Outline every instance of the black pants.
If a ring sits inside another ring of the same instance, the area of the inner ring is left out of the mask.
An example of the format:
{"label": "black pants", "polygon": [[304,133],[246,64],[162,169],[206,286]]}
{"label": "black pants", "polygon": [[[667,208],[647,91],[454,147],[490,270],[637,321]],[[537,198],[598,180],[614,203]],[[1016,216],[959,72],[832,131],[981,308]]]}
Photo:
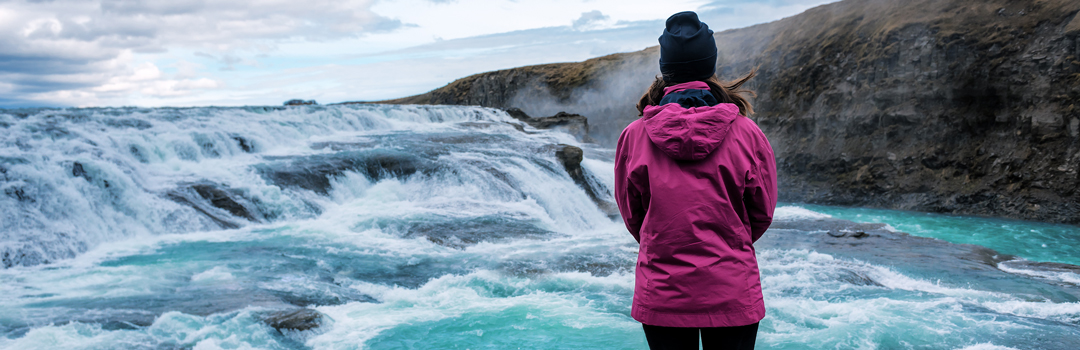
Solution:
{"label": "black pants", "polygon": [[708,350],[718,349],[731,350],[750,350],[754,349],[758,327],[758,322],[751,325],[732,327],[698,328],[664,327],[647,325],[643,324],[644,332],[651,350],[697,350],[699,342],[699,333],[702,349]]}

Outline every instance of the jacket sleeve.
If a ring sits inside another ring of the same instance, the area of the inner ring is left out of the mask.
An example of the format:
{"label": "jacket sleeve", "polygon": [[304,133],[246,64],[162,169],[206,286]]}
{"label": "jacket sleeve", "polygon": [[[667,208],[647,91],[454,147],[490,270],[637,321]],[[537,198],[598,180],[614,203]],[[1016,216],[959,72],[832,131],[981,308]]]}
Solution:
{"label": "jacket sleeve", "polygon": [[626,227],[633,237],[640,243],[640,230],[646,213],[648,194],[644,194],[636,185],[639,181],[634,181],[631,177],[635,175],[628,167],[629,155],[629,148],[625,143],[626,133],[625,129],[620,138],[616,149],[614,187],[615,200]]}
{"label": "jacket sleeve", "polygon": [[776,163],[773,151],[764,134],[758,131],[759,145],[753,153],[755,157],[753,169],[751,170],[747,180],[744,195],[744,201],[751,228],[752,242],[756,242],[771,225],[777,201],[777,186]]}

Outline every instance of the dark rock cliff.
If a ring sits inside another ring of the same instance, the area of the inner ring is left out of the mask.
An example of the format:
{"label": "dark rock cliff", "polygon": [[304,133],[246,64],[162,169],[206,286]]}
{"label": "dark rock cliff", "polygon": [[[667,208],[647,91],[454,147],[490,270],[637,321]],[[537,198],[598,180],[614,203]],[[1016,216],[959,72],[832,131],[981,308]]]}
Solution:
{"label": "dark rock cliff", "polygon": [[[775,144],[785,199],[847,205],[860,205],[939,212],[1001,216],[1080,224],[1077,167],[1080,162],[1080,111],[1074,103],[1080,99],[1080,41],[1072,30],[1080,1],[847,1],[817,8],[778,24],[772,43],[756,57],[732,64],[730,70],[760,65],[758,123]],[[777,45],[785,42],[810,44],[793,46]]]}
{"label": "dark rock cliff", "polygon": [[[847,0],[814,8],[799,15],[770,23],[715,34],[721,51],[718,62],[720,78],[732,79],[755,68],[759,75],[747,85],[759,94],[753,101],[757,114],[752,117],[769,137],[776,152],[780,172],[781,200],[1008,217],[1080,224],[1080,90],[1080,2],[1061,0],[932,0],[913,1]],[[518,107],[533,115],[550,115],[561,110],[588,116],[592,136],[603,144],[613,144],[622,128],[636,118],[635,102],[657,72],[655,47],[638,52],[612,55],[582,62],[525,67],[473,75],[426,94],[386,102],[399,103],[471,104],[503,108]]]}

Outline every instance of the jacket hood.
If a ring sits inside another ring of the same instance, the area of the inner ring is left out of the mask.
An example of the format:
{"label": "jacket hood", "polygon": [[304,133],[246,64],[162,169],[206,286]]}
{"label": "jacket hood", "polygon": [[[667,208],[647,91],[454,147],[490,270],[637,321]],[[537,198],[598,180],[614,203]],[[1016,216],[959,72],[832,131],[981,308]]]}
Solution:
{"label": "jacket hood", "polygon": [[651,141],[667,155],[675,160],[700,160],[705,158],[719,146],[727,135],[733,122],[739,115],[739,109],[735,104],[727,103],[722,103],[711,106],[686,108],[677,103],[669,103],[661,106],[648,106],[643,111],[643,120],[646,131]]}

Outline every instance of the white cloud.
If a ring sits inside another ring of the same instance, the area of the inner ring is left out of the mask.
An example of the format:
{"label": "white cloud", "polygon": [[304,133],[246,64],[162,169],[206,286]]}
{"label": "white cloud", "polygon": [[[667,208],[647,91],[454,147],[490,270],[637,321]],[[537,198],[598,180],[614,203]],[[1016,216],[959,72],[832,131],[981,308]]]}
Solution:
{"label": "white cloud", "polygon": [[571,26],[576,30],[593,30],[606,28],[610,28],[615,23],[610,16],[604,15],[600,10],[594,10],[592,11],[581,13],[581,17],[573,21]]}
{"label": "white cloud", "polygon": [[694,9],[708,2],[703,0],[670,0],[666,1],[644,0],[474,0],[466,2],[434,2],[430,0],[396,0],[392,1],[381,1],[372,8],[375,12],[409,23],[417,24],[416,28],[409,28],[402,31],[417,33],[417,38],[422,38],[428,43],[434,35],[449,40],[491,34],[547,27],[565,26],[580,18],[582,13],[599,9],[613,21],[640,21],[662,19],[675,12]]}
{"label": "white cloud", "polygon": [[133,55],[126,53],[115,59],[98,64],[108,66],[98,72],[70,74],[45,74],[34,77],[45,82],[55,82],[59,84],[76,84],[87,88],[61,89],[24,94],[27,100],[48,101],[54,104],[58,104],[82,107],[86,106],[117,105],[138,97],[163,98],[186,96],[199,93],[205,90],[217,89],[225,86],[222,81],[205,77],[185,77],[179,74],[171,76],[162,72],[154,63],[144,62],[137,64],[130,63]]}
{"label": "white cloud", "polygon": [[202,78],[195,79],[189,65],[182,78],[164,75],[153,63],[132,59],[134,55],[159,53],[178,48],[194,48],[214,54],[232,70],[238,64],[258,65],[253,61],[239,57],[238,53],[272,51],[280,40],[334,40],[390,31],[403,26],[400,22],[374,13],[370,9],[375,0],[309,0],[305,1],[265,0],[228,1],[180,0],[158,1],[126,0],[63,0],[41,1],[9,0],[0,2],[0,77],[8,86],[6,94],[26,99],[59,98],[65,101],[84,98],[89,102],[117,96],[122,93],[141,93],[156,96],[177,96],[197,88],[201,89],[222,85],[205,71]]}
{"label": "white cloud", "polygon": [[394,98],[423,92],[469,74],[521,65],[580,60],[611,53],[638,50],[655,44],[665,18],[673,12],[696,9],[711,28],[718,31],[782,18],[830,0],[675,0],[663,2],[652,0],[312,0],[302,2],[281,0],[0,0],[0,107],[29,104],[86,106],[117,105],[209,105],[276,104],[290,98],[315,98],[322,102]]}

